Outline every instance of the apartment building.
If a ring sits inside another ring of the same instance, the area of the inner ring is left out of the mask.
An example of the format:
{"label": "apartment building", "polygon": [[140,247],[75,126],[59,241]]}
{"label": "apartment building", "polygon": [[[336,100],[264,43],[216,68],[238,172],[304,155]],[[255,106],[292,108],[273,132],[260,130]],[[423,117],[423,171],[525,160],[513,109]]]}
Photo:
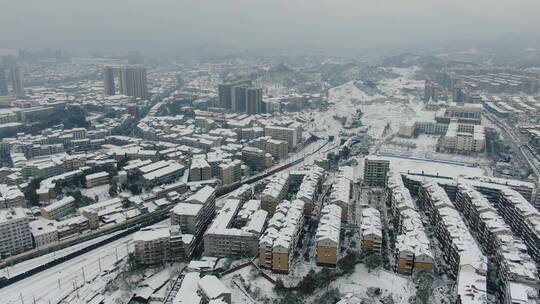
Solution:
{"label": "apartment building", "polygon": [[67,196],[51,204],[41,208],[41,215],[45,218],[51,220],[57,220],[75,212],[76,207],[75,202],[75,198],[71,196]]}
{"label": "apartment building", "polygon": [[[183,202],[176,205],[171,211],[170,219],[172,225],[178,225],[182,233],[193,235],[194,245],[197,245],[202,239],[204,233],[211,222],[215,215],[215,190],[211,187],[205,186]],[[191,248],[189,251],[190,255],[195,248]]]}
{"label": "apartment building", "polygon": [[286,141],[290,150],[294,149],[302,139],[301,128],[302,127],[295,124],[288,127],[272,126],[265,126],[264,131],[265,131],[265,135],[277,140]]}
{"label": "apartment building", "polygon": [[206,256],[223,257],[249,257],[257,255],[259,238],[263,231],[268,213],[263,210],[259,210],[252,212],[244,211],[242,221],[247,223],[241,227],[236,219],[239,212],[242,208],[242,201],[238,199],[227,199],[207,230],[204,235],[204,251]]}
{"label": "apartment building", "polygon": [[[535,262],[527,252],[524,242],[513,234],[510,228],[498,214],[496,209],[483,195],[468,184],[463,183],[458,185],[458,192],[455,206],[462,213],[468,224],[469,228],[481,245],[484,252],[495,258],[489,261],[496,263],[499,291],[502,295],[503,303],[530,303],[539,298],[536,291],[540,287],[537,268]],[[527,302],[522,302],[523,296],[527,297]]]}
{"label": "apartment building", "polygon": [[286,198],[289,188],[289,183],[290,177],[288,173],[283,173],[272,176],[269,182],[266,186],[261,195],[261,209],[266,210],[269,214],[273,214],[276,207],[279,204]]}
{"label": "apartment building", "polygon": [[267,140],[266,141],[265,148],[266,152],[272,155],[274,159],[279,160],[281,160],[287,158],[288,154],[288,144],[286,141],[273,139],[269,139]]}
{"label": "apartment building", "polygon": [[361,236],[361,247],[364,252],[372,252],[380,255],[382,248],[382,241],[383,239],[381,221],[380,216],[380,212],[374,208],[369,207],[362,209],[361,214],[360,232]]}
{"label": "apartment building", "polygon": [[263,234],[259,240],[259,266],[263,268],[270,269],[276,273],[288,273],[294,254],[296,247],[304,222],[303,209],[304,211],[304,202],[300,200],[295,200],[291,202],[284,200],[277,207],[272,217],[268,222],[267,226]]}
{"label": "apartment building", "polygon": [[345,222],[348,221],[348,212],[349,208],[352,203],[353,184],[354,178],[354,173],[352,167],[348,167],[344,166],[339,168],[338,174],[332,188],[330,195],[330,202],[337,205],[341,207],[342,215],[341,220]]}
{"label": "apartment building", "polygon": [[207,180],[212,178],[212,168],[206,160],[201,158],[193,158],[191,164],[190,168],[189,177],[190,181],[198,181]]}
{"label": "apartment building", "polygon": [[320,190],[324,179],[325,173],[324,169],[318,166],[313,166],[303,177],[300,185],[296,194],[296,198],[304,201],[305,205],[304,215],[308,217],[311,216],[312,212],[317,201]]}
{"label": "apartment building", "polygon": [[525,242],[529,253],[536,263],[540,263],[540,212],[535,208],[520,194],[514,190],[502,185],[471,180],[466,182],[473,186],[489,200],[512,230],[514,234]]}
{"label": "apartment building", "polygon": [[366,156],[364,163],[364,185],[371,186],[386,187],[387,179],[387,175],[389,171],[390,161],[374,156]]}
{"label": "apartment building", "polygon": [[241,169],[242,164],[240,160],[236,160],[225,163],[218,164],[218,177],[222,180],[222,184],[225,186],[241,181],[242,173],[242,167]]}
{"label": "apartment building", "polygon": [[316,261],[317,265],[335,267],[339,259],[340,247],[341,217],[341,208],[333,203],[324,207],[321,211],[321,216],[316,234],[316,240],[317,244],[316,251]]}
{"label": "apartment building", "polygon": [[178,162],[170,161],[167,166],[158,169],[150,172],[143,175],[143,179],[147,181],[147,182],[159,184],[160,183],[165,183],[172,182],[176,180],[184,174],[185,167]]}
{"label": "apartment building", "polygon": [[253,170],[258,171],[262,171],[269,167],[271,167],[273,162],[273,158],[271,154],[267,153],[263,150],[253,147],[244,147],[241,152],[241,160],[248,166]]}
{"label": "apartment building", "polygon": [[387,195],[394,221],[394,226],[395,230],[398,235],[396,238],[395,255],[396,260],[395,269],[399,274],[412,274],[414,270],[419,269],[431,272],[433,269],[434,256],[430,248],[430,243],[425,231],[420,215],[417,211],[409,191],[405,186],[400,173],[394,172],[390,172],[388,182]]}
{"label": "apartment building", "polygon": [[432,181],[427,181],[422,183],[419,193],[418,201],[421,207],[427,214],[434,229],[434,234],[439,242],[444,258],[450,268],[450,274],[455,277],[457,282],[456,288],[458,303],[487,303],[486,297],[487,283],[486,279],[487,269],[487,259],[471,234],[465,223],[442,187]]}
{"label": "apartment building", "polygon": [[0,209],[0,257],[4,258],[21,253],[28,250],[32,249],[32,239],[31,230],[29,224],[30,219],[27,213],[27,209],[16,207],[17,208],[4,209]]}
{"label": "apartment building", "polygon": [[154,265],[166,262],[184,260],[188,255],[189,257],[187,249],[191,245],[192,237],[189,235],[183,235],[178,226],[171,225],[173,226],[152,226],[143,228],[134,234],[133,239],[135,251],[134,252],[136,260],[143,265]]}
{"label": "apartment building", "polygon": [[101,185],[108,184],[109,182],[109,175],[107,172],[103,171],[104,172],[99,172],[92,174],[88,175],[87,174],[85,178],[86,180],[85,184],[86,188],[90,188],[95,187]]}
{"label": "apartment building", "polygon": [[440,137],[436,149],[450,152],[467,153],[473,152],[475,153],[483,151],[485,147],[485,134],[484,127],[481,125],[465,124],[459,123],[453,119],[449,124],[445,135]]}
{"label": "apartment building", "polygon": [[38,248],[58,241],[59,239],[58,234],[58,230],[57,225],[55,221],[46,220],[42,219],[38,219],[30,222],[29,223],[33,240],[34,242],[34,246]]}
{"label": "apartment building", "polygon": [[0,209],[6,209],[16,207],[20,207],[25,208],[26,204],[25,197],[21,190],[16,186],[12,186],[5,184],[0,184]]}

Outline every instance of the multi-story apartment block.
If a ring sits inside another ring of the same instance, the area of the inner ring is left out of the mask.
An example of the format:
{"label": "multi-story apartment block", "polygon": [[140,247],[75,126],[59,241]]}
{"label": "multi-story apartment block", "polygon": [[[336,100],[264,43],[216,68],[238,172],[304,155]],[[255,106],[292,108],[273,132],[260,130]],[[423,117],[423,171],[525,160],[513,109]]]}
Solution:
{"label": "multi-story apartment block", "polygon": [[[189,234],[193,236],[193,244],[197,246],[208,226],[211,222],[215,215],[215,191],[212,187],[206,186],[182,202],[176,205],[171,211],[171,215],[170,217],[172,225],[178,225],[183,234]],[[190,248],[189,253],[190,254],[197,248]]]}
{"label": "multi-story apartment block", "polygon": [[396,258],[395,269],[398,273],[405,274],[412,274],[415,269],[421,269],[429,272],[433,270],[433,254],[430,248],[430,243],[425,231],[421,218],[416,209],[409,191],[404,184],[401,175],[395,172],[390,172],[388,181],[387,194],[394,221],[394,226],[398,235],[396,239],[396,249],[395,256]]}
{"label": "multi-story apartment block", "polygon": [[267,153],[263,150],[253,147],[243,147],[241,154],[241,160],[248,166],[253,170],[258,171],[262,171],[271,166],[273,161],[273,158],[271,154]]}
{"label": "multi-story apartment block", "polygon": [[381,221],[380,216],[380,212],[374,208],[369,207],[362,209],[361,223],[360,224],[361,244],[362,250],[366,252],[372,252],[380,255],[382,248],[382,241],[383,239]]}
{"label": "multi-story apartment block", "polygon": [[153,265],[171,261],[176,261],[185,259],[188,255],[187,249],[191,243],[192,239],[190,235],[183,235],[178,226],[151,226],[142,229],[134,234],[133,239],[135,250],[135,257],[138,262],[145,265]]}
{"label": "multi-story apartment block", "polygon": [[313,166],[303,177],[302,181],[300,185],[296,194],[296,198],[302,200],[305,204],[305,208],[304,213],[307,217],[311,216],[313,209],[318,197],[324,177],[325,173],[323,169],[318,166]]}
{"label": "multi-story apartment block", "polygon": [[476,188],[480,192],[490,201],[512,230],[514,234],[525,242],[529,253],[536,263],[540,263],[540,212],[535,208],[520,194],[516,191],[502,185],[471,180],[467,182]]}
{"label": "multi-story apartment block", "polygon": [[285,199],[289,189],[289,183],[290,177],[288,173],[273,175],[269,182],[266,186],[261,195],[261,208],[266,211],[270,214],[273,214],[276,207],[279,204]]}
{"label": "multi-story apartment block", "polygon": [[[223,257],[247,257],[256,255],[258,252],[258,241],[264,227],[268,213],[262,209],[249,214],[250,217],[241,219],[247,224],[241,227],[235,225],[235,220],[242,205],[242,201],[238,199],[227,199],[222,207],[207,230],[204,235],[204,251],[206,256]],[[249,213],[244,212],[244,216]]]}
{"label": "multi-story apartment block", "polygon": [[109,175],[107,172],[103,171],[104,172],[98,172],[93,174],[87,175],[86,174],[85,180],[86,178],[85,186],[88,188],[96,187],[97,186],[107,184],[109,181]]}
{"label": "multi-story apartment block", "polygon": [[339,170],[338,175],[332,187],[332,190],[330,194],[330,202],[337,205],[341,207],[342,215],[341,220],[345,222],[348,221],[348,210],[352,203],[353,184],[354,178],[354,173],[352,167],[340,167]]}
{"label": "multi-story apartment block", "polygon": [[193,158],[192,161],[190,168],[189,177],[190,181],[198,181],[207,180],[212,178],[212,169],[208,162],[204,159],[200,158]]}
{"label": "multi-story apartment block", "polygon": [[272,155],[274,159],[279,160],[281,160],[287,158],[288,152],[288,144],[287,142],[282,140],[268,139],[266,142],[265,148],[266,152]]}
{"label": "multi-story apartment block", "polygon": [[339,258],[340,244],[341,220],[341,208],[333,203],[324,207],[321,212],[321,216],[316,234],[316,240],[317,244],[316,251],[316,261],[317,265],[330,266],[335,267]]}
{"label": "multi-story apartment block", "polygon": [[[458,184],[458,192],[455,204],[466,219],[470,230],[476,237],[486,254],[495,258],[490,261],[495,261],[498,281],[496,285],[500,287],[503,303],[507,304],[520,303],[531,303],[534,299],[538,299],[536,291],[540,287],[537,268],[533,260],[526,250],[524,242],[513,234],[510,228],[498,214],[496,209],[483,195],[467,183]],[[527,297],[527,301],[523,302],[523,296]]]}
{"label": "multi-story apartment block", "polygon": [[224,186],[232,184],[240,181],[242,176],[242,170],[241,166],[242,164],[240,160],[235,160],[225,163],[219,164],[218,167],[218,174],[217,174],[222,181],[222,183]]}
{"label": "multi-story apartment block", "polygon": [[29,224],[29,217],[25,209],[17,207],[18,208],[4,209],[0,209],[0,257],[6,257],[18,254],[28,250],[32,249],[32,241],[31,230]]}
{"label": "multi-story apartment block", "polygon": [[471,152],[480,152],[484,150],[485,146],[485,138],[484,127],[481,125],[465,124],[459,123],[453,119],[449,124],[445,135],[440,137],[437,145],[437,149],[452,152],[468,153]]}
{"label": "multi-story apartment block", "polygon": [[418,193],[419,197],[418,201],[421,207],[428,215],[431,223],[434,228],[434,234],[439,242],[444,258],[450,268],[450,274],[456,277],[457,283],[456,289],[457,293],[458,303],[487,303],[486,295],[487,287],[486,275],[487,273],[487,260],[458,212],[442,187],[431,181],[423,182]]}
{"label": "multi-story apartment block", "polygon": [[381,159],[376,157],[369,156],[365,158],[364,165],[364,184],[368,186],[374,186],[385,187],[387,182],[387,175],[389,171],[390,164],[390,160]]}
{"label": "multi-story apartment block", "polygon": [[21,207],[25,208],[26,204],[25,197],[21,190],[16,186],[12,186],[5,184],[0,184],[0,209],[6,208]]}
{"label": "multi-story apartment block", "polygon": [[260,267],[273,270],[271,272],[282,273],[288,273],[302,228],[304,221],[303,211],[304,209],[304,202],[300,200],[295,200],[291,202],[285,200],[278,205],[272,217],[269,221],[265,230],[259,241],[259,263]]}
{"label": "multi-story apartment block", "polygon": [[267,126],[263,129],[265,130],[265,135],[277,140],[286,141],[290,150],[294,149],[302,139],[302,129],[296,125],[292,125],[288,127],[272,126]]}
{"label": "multi-story apartment block", "polygon": [[31,233],[33,238],[35,247],[41,247],[55,242],[59,240],[58,233],[57,222],[39,219],[29,222],[29,225],[31,229]]}
{"label": "multi-story apartment block", "polygon": [[75,203],[75,199],[71,196],[67,196],[51,204],[41,208],[41,215],[45,218],[51,220],[57,220],[62,218],[74,212],[76,207]]}

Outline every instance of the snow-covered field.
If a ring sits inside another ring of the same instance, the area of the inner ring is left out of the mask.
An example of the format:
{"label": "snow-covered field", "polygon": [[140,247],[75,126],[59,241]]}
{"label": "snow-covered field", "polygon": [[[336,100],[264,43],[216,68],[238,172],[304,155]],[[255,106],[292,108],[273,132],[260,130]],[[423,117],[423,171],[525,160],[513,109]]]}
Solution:
{"label": "snow-covered field", "polygon": [[[273,292],[274,285],[269,281],[261,276],[253,266],[247,266],[233,273],[223,276],[220,280],[232,291],[232,303],[245,304],[260,303],[259,301],[264,297],[271,299],[275,299],[279,297]],[[258,294],[260,298],[256,298]],[[249,288],[250,292],[247,292]]]}
{"label": "snow-covered field", "polygon": [[330,283],[330,288],[337,288],[343,294],[348,293],[352,293],[361,297],[366,297],[367,289],[370,287],[377,287],[382,289],[382,296],[391,295],[394,300],[394,303],[408,303],[408,299],[416,293],[416,288],[410,277],[402,276],[392,272],[381,269],[373,270],[369,273],[367,268],[362,264],[358,264],[354,272],[349,276],[340,278]]}
{"label": "snow-covered field", "polygon": [[[394,171],[406,173],[408,172],[413,173],[421,173],[433,175],[438,175],[446,177],[456,178],[461,175],[477,175],[481,176],[486,175],[486,171],[482,168],[477,166],[469,166],[457,163],[453,163],[446,161],[428,160],[411,158],[394,156],[384,156],[380,156],[380,158],[390,160],[390,169]],[[358,177],[363,171],[364,158],[358,158],[358,166],[354,169]]]}
{"label": "snow-covered field", "polygon": [[334,116],[351,118],[358,108],[364,113],[362,120],[362,124],[369,127],[368,134],[376,138],[380,137],[386,125],[389,123],[394,132],[398,130],[399,125],[411,120],[433,120],[435,116],[435,111],[428,111],[423,109],[423,102],[414,96],[413,92],[422,88],[423,82],[412,79],[415,68],[409,69],[397,69],[394,71],[401,76],[394,79],[386,79],[378,83],[378,89],[386,95],[377,93],[369,94],[360,89],[351,81],[339,86],[329,89],[329,101],[331,104],[329,110],[321,113],[314,113],[315,122],[317,125],[314,129],[325,130],[334,130],[334,133],[338,133],[341,128],[340,123],[331,118]]}
{"label": "snow-covered field", "polygon": [[434,160],[443,160],[461,162],[468,164],[475,164],[488,165],[490,161],[482,154],[477,156],[445,153],[436,152],[437,142],[440,136],[436,135],[421,134],[416,138],[403,138],[395,137],[381,145],[380,149],[377,152],[410,157],[431,159]]}

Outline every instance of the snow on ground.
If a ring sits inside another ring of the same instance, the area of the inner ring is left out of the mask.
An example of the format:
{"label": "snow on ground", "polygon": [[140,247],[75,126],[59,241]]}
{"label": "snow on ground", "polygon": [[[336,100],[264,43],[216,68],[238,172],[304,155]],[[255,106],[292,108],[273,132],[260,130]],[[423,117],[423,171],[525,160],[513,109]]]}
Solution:
{"label": "snow on ground", "polygon": [[410,277],[402,276],[392,272],[381,269],[373,270],[369,273],[367,268],[362,264],[357,264],[354,272],[349,276],[340,277],[329,284],[329,288],[338,288],[341,294],[349,293],[353,293],[358,295],[365,296],[368,288],[371,287],[379,287],[382,291],[384,296],[392,294],[395,303],[408,303],[408,299],[416,293],[416,288]]}
{"label": "snow on ground", "polygon": [[98,248],[90,251],[72,259],[0,289],[0,297],[4,301],[1,303],[12,304],[32,303],[39,304],[58,303],[58,301],[78,290],[82,293],[86,285],[91,284],[88,288],[101,288],[103,283],[110,278],[109,274],[116,271],[117,266],[116,263],[125,258],[132,249],[129,243],[132,238],[131,234]]}
{"label": "snow on ground", "polygon": [[[325,114],[327,118],[323,120],[315,120],[322,125],[319,129],[329,128],[324,124],[335,115],[349,118],[355,113],[356,109],[360,109],[364,114],[362,118],[362,123],[370,128],[368,134],[376,138],[380,137],[387,123],[390,123],[391,128],[396,132],[401,124],[411,120],[433,120],[435,116],[435,111],[427,111],[423,109],[424,103],[412,94],[403,92],[403,88],[419,89],[420,83],[417,81],[409,78],[414,70],[410,69],[400,69],[401,76],[395,79],[385,79],[384,82],[383,90],[387,96],[383,96],[378,94],[370,95],[359,89],[352,81],[330,89],[329,92],[329,100],[332,105]],[[330,129],[336,128],[336,126],[330,125]],[[341,128],[338,122],[337,128]]]}
{"label": "snow on ground", "polygon": [[110,187],[109,184],[103,184],[105,185],[100,185],[95,187],[89,188],[82,188],[81,190],[81,194],[85,196],[89,197],[93,199],[97,196],[100,202],[101,201],[102,201],[110,199],[110,196],[108,192]]}
{"label": "snow on ground", "polygon": [[377,87],[388,96],[393,96],[399,98],[407,98],[402,89],[410,90],[414,90],[423,89],[424,85],[424,81],[420,80],[416,80],[413,78],[416,71],[419,67],[415,67],[411,68],[393,68],[393,72],[401,76],[394,78],[389,78],[382,80],[378,82]]}
{"label": "snow on ground", "polygon": [[[483,168],[475,166],[469,166],[462,164],[446,161],[418,159],[405,157],[382,155],[381,154],[380,159],[386,159],[390,161],[390,169],[394,171],[406,173],[408,172],[413,173],[421,173],[433,175],[438,175],[446,177],[456,178],[462,175],[476,175],[483,176],[487,174]],[[358,158],[358,165],[355,169],[356,174],[362,174],[363,170],[364,160],[363,158]]]}
{"label": "snow on ground", "polygon": [[[263,296],[270,299],[276,299],[280,297],[274,293],[274,285],[269,281],[260,275],[256,269],[252,266],[248,266],[219,278],[232,292],[232,303],[245,304],[259,303]],[[257,298],[258,294],[261,298]]]}
{"label": "snow on ground", "polygon": [[28,271],[48,262],[52,261],[68,254],[75,252],[99,242],[118,234],[124,231],[118,231],[113,233],[106,235],[78,244],[59,250],[34,258],[2,269],[0,271],[0,275],[8,277],[14,276]]}
{"label": "snow on ground", "polygon": [[437,142],[440,136],[436,135],[421,134],[416,138],[403,138],[395,137],[382,145],[378,152],[383,153],[419,158],[438,160],[444,160],[458,162],[462,162],[468,164],[475,164],[488,165],[491,161],[482,153],[477,156],[436,152]]}

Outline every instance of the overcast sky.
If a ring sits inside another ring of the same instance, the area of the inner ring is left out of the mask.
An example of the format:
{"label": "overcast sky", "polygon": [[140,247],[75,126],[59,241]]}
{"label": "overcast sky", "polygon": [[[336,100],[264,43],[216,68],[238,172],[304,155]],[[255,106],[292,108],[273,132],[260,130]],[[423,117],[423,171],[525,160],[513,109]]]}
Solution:
{"label": "overcast sky", "polygon": [[285,47],[289,45],[354,47],[452,40],[457,39],[490,39],[509,33],[540,34],[540,0],[194,0],[190,1],[176,0],[0,0],[0,47],[29,48],[143,49],[206,45],[233,46],[245,48]]}

